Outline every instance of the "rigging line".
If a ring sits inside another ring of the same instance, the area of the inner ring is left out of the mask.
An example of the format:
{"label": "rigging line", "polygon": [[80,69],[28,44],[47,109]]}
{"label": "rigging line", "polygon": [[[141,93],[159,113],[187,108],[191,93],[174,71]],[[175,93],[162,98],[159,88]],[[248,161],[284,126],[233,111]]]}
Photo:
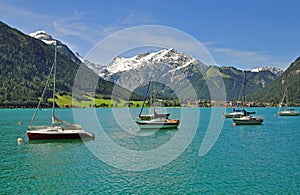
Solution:
{"label": "rigging line", "polygon": [[46,82],[46,84],[44,88],[41,96],[36,109],[30,122],[29,127],[31,127],[33,123],[33,121],[34,121],[39,108],[40,108],[40,105],[43,100],[46,90],[47,87],[51,76],[53,71],[54,66],[54,62],[50,70],[50,72],[48,76],[48,78]]}
{"label": "rigging line", "polygon": [[286,106],[287,102],[287,89],[288,91],[287,87],[284,92],[284,94],[282,98],[282,100],[279,104],[279,107],[277,112],[281,112],[279,111],[286,109],[287,105]]}
{"label": "rigging line", "polygon": [[54,82],[53,87],[53,96],[52,111],[52,127],[54,127],[55,121],[54,113],[55,103],[55,98],[56,82],[56,66],[57,60],[56,62],[57,54],[57,42],[55,42],[55,47],[54,66],[53,78]]}
{"label": "rigging line", "polygon": [[240,90],[238,98],[238,101],[239,99],[242,103],[241,107],[242,105],[244,108],[244,103],[245,99],[244,101],[245,93],[245,83],[246,85],[245,81],[246,75],[245,70],[242,71],[243,75],[243,82],[241,87]]}
{"label": "rigging line", "polygon": [[243,88],[243,109],[245,109],[246,97],[246,71],[243,71],[244,73]]}
{"label": "rigging line", "polygon": [[[141,116],[143,110],[145,105],[146,99],[147,101],[147,97],[148,95],[150,90],[150,86],[153,85],[152,81],[152,77],[154,77],[153,74],[153,67],[152,63],[154,62],[145,62],[150,64],[150,74],[151,72],[150,80],[148,84],[146,93],[144,97],[144,99],[141,110],[140,111],[139,116]],[[152,105],[152,97],[150,94],[149,98],[150,98],[149,102],[150,100],[150,108]]]}
{"label": "rigging line", "polygon": [[[154,94],[155,96],[154,96],[154,104],[156,103],[157,90],[156,90],[156,67],[154,62]],[[155,106],[155,105],[154,105]]]}
{"label": "rigging line", "polygon": [[239,101],[242,101],[242,97],[243,89],[243,84],[240,89],[240,92],[238,98]]}
{"label": "rigging line", "polygon": [[156,92],[157,94],[156,85],[156,64],[153,60],[151,66],[152,71],[152,75],[154,75],[153,78],[154,76],[152,87],[152,91],[153,95],[152,100],[152,109],[151,113],[152,111],[155,115],[156,103],[156,94],[157,96]]}
{"label": "rigging line", "polygon": [[147,98],[149,91],[151,83],[152,77],[152,75],[149,82],[149,83],[147,87],[146,95],[145,95],[141,110],[139,114],[139,117],[141,115],[144,108],[145,102]]}

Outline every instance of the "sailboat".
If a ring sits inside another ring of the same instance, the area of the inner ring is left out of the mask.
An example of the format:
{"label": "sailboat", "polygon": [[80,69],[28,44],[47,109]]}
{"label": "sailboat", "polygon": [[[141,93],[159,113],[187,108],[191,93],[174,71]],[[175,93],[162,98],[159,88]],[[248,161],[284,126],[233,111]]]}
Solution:
{"label": "sailboat", "polygon": [[285,99],[285,103],[286,103],[284,107],[285,108],[281,110],[277,113],[281,116],[299,116],[300,114],[300,112],[295,110],[296,109],[288,108],[288,91],[286,87],[286,90],[285,90],[282,102],[279,106],[284,105],[284,101]]}
{"label": "sailboat", "polygon": [[176,129],[180,123],[180,120],[176,119],[169,119],[170,113],[158,113],[155,106],[155,98],[156,100],[155,91],[155,82],[153,82],[154,89],[153,98],[152,97],[153,102],[149,101],[152,103],[152,107],[149,114],[143,114],[142,115],[145,104],[146,101],[148,96],[151,83],[151,78],[150,80],[147,87],[146,94],[144,97],[144,99],[141,110],[135,122],[136,122],[140,129]]}
{"label": "sailboat", "polygon": [[[95,138],[95,135],[92,133],[86,132],[82,126],[77,124],[72,123],[60,119],[55,116],[55,94],[56,70],[56,65],[57,49],[57,45],[55,42],[55,49],[54,62],[50,70],[47,81],[45,86],[41,97],[39,101],[36,109],[34,113],[31,121],[28,127],[27,134],[29,140],[43,140],[74,139],[78,139]],[[35,119],[37,113],[39,109],[45,93],[47,87],[52,74],[53,74],[53,92],[52,115],[52,120],[51,125],[41,126],[34,126],[33,123]]]}
{"label": "sailboat", "polygon": [[[242,110],[243,114],[244,115],[238,118],[233,118],[234,125],[258,125],[263,123],[263,117],[261,116],[255,116],[251,115],[256,113],[254,112],[249,112],[244,109]],[[244,83],[243,81],[244,87],[244,100],[243,104],[245,103],[245,99],[246,95],[245,96],[246,80],[246,73],[244,70]]]}
{"label": "sailboat", "polygon": [[243,110],[237,108],[233,108],[232,111],[233,112],[225,112],[224,115],[225,118],[239,118],[243,116],[244,116],[244,114]]}

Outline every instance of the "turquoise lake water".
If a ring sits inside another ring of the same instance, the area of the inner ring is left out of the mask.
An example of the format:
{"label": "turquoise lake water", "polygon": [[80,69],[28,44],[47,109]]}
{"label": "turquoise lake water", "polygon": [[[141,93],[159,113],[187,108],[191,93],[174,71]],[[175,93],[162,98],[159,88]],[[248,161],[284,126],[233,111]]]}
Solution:
{"label": "turquoise lake water", "polygon": [[[78,141],[41,141],[29,142],[25,135],[23,144],[17,144],[17,139],[24,134],[35,109],[0,109],[0,135],[1,139],[0,166],[0,194],[173,194],[300,194],[300,117],[280,117],[276,115],[278,108],[248,108],[264,116],[264,125],[248,126],[233,126],[232,119],[222,119],[220,115],[213,115],[211,119],[212,108],[174,108],[168,109],[172,118],[180,118],[184,116],[178,130],[165,130],[140,132],[134,122],[134,118],[138,115],[139,109],[122,109],[58,109],[56,115],[65,120],[82,122],[86,129],[96,134],[96,140]],[[51,110],[46,109],[40,111],[35,124],[42,124],[49,123]],[[199,155],[199,150],[206,138],[212,147],[203,156]],[[221,131],[214,130],[221,126]],[[19,121],[24,123],[18,126]],[[224,111],[220,109],[218,113]]]}

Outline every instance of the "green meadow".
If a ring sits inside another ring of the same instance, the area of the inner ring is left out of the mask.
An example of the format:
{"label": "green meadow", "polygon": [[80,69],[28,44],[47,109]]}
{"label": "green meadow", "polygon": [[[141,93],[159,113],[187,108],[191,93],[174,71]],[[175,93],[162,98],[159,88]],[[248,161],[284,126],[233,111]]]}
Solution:
{"label": "green meadow", "polygon": [[[127,101],[122,99],[116,100],[111,99],[109,98],[97,97],[93,97],[85,96],[79,99],[76,99],[69,95],[62,95],[56,94],[55,102],[60,108],[75,107],[81,108],[96,107],[133,107],[133,108],[137,107],[141,107],[143,103],[142,101]],[[47,101],[52,102],[52,98]]]}

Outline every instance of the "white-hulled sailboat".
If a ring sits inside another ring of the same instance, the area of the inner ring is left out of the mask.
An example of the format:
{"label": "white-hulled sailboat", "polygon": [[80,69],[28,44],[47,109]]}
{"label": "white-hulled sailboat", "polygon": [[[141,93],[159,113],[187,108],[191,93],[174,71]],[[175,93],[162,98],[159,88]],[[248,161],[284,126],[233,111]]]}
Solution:
{"label": "white-hulled sailboat", "polygon": [[[78,139],[95,138],[95,135],[92,133],[86,132],[82,126],[80,125],[64,121],[56,117],[55,116],[55,94],[56,68],[57,46],[55,42],[55,49],[54,62],[52,66],[45,86],[37,107],[31,121],[27,131],[27,135],[29,140],[51,140],[74,139]],[[33,126],[33,123],[35,119],[37,113],[40,107],[41,101],[42,101],[48,84],[52,74],[53,74],[53,93],[52,116],[52,120],[51,125],[45,126]]]}
{"label": "white-hulled sailboat", "polygon": [[145,104],[150,88],[151,83],[152,85],[151,78],[148,84],[146,94],[139,114],[138,117],[135,122],[136,122],[140,129],[176,129],[180,123],[180,120],[176,119],[169,119],[170,113],[158,113],[155,106],[155,98],[156,100],[155,93],[156,93],[155,88],[155,82],[153,82],[154,87],[153,88],[153,102],[151,101],[152,106],[150,109],[150,113],[145,115],[146,114],[142,114]]}
{"label": "white-hulled sailboat", "polygon": [[[281,116],[299,116],[300,114],[300,112],[292,108],[289,108],[288,105],[288,92],[287,88],[286,88],[283,98],[282,103],[280,105],[281,108],[279,112],[277,113]],[[282,105],[284,105],[283,108],[282,110]]]}
{"label": "white-hulled sailboat", "polygon": [[[254,112],[247,112],[244,108],[242,111],[244,112],[243,116],[242,116],[238,118],[234,118],[232,119],[235,125],[259,125],[263,123],[263,117],[261,116],[255,116],[251,115],[256,113]],[[244,72],[244,83],[243,81],[244,87],[244,102],[245,104],[245,100],[246,94],[245,96],[246,79],[246,72]]]}
{"label": "white-hulled sailboat", "polygon": [[239,118],[243,116],[244,114],[243,110],[235,108],[234,109],[233,107],[232,112],[225,112],[224,115],[225,118]]}

